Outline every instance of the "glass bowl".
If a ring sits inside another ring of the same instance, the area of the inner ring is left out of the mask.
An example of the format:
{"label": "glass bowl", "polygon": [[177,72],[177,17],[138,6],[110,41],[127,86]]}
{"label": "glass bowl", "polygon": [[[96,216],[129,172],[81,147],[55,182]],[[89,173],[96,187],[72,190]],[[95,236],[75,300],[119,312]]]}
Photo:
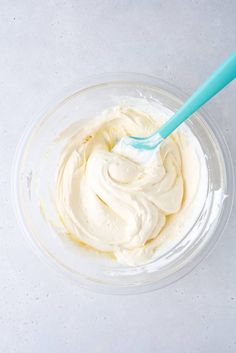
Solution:
{"label": "glass bowl", "polygon": [[62,93],[61,97],[68,97],[62,100],[58,97],[51,105],[52,109],[45,109],[45,113],[31,123],[25,132],[17,148],[13,164],[12,177],[12,196],[16,215],[22,231],[30,241],[39,256],[58,271],[82,286],[105,293],[118,294],[127,294],[144,292],[154,290],[170,284],[192,270],[206,255],[211,250],[223,231],[229,217],[232,205],[234,189],[233,169],[230,153],[223,136],[217,128],[216,123],[202,108],[185,123],[198,139],[205,155],[208,174],[208,182],[205,202],[195,222],[183,238],[166,251],[158,253],[155,259],[144,265],[132,267],[124,266],[109,258],[71,242],[65,235],[57,233],[48,220],[52,220],[55,212],[53,205],[51,192],[55,182],[55,173],[60,152],[64,145],[55,141],[61,132],[79,119],[88,119],[96,115],[105,109],[115,105],[123,97],[139,98],[144,97],[150,103],[157,101],[175,112],[186,98],[178,89],[159,79],[140,74],[119,73],[121,74],[105,74],[89,78]]}

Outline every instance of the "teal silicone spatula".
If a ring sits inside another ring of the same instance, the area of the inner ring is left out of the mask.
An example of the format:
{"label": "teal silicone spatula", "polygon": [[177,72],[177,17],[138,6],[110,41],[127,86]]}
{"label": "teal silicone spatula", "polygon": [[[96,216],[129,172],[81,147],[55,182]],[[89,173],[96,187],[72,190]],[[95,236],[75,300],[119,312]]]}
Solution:
{"label": "teal silicone spatula", "polygon": [[[157,131],[151,135],[145,138],[137,137],[125,137],[120,140],[113,150],[117,152],[124,151],[127,147],[131,148],[132,147],[138,150],[144,151],[145,150],[153,150],[181,124],[203,105],[234,79],[236,78],[236,50],[225,61],[194,93],[172,117]],[[136,162],[138,158],[137,150],[135,156]],[[130,153],[126,153],[127,156]]]}

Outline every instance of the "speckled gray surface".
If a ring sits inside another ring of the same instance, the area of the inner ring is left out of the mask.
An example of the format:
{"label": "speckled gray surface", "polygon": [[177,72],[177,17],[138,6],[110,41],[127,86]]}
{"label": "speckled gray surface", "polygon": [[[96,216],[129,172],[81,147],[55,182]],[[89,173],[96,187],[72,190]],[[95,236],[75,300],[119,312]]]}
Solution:
{"label": "speckled gray surface", "polygon": [[[136,71],[158,76],[175,84],[188,92],[192,92],[231,51],[236,49],[236,4],[234,0],[189,1],[185,0],[157,1],[136,0],[130,1],[55,1],[25,1],[1,0],[0,8],[0,200],[0,353],[47,352],[66,353],[114,353],[127,352],[131,353],[176,352],[186,353],[209,352],[236,352],[236,218],[232,217],[228,227],[213,253],[187,277],[164,289],[150,294],[128,297],[108,297],[87,292],[57,276],[37,259],[20,233],[15,221],[10,201],[9,190],[10,166],[16,142],[30,119],[65,86],[82,77],[106,71]],[[216,122],[222,129],[236,161],[236,82],[229,87],[208,104],[208,110],[215,115]]]}

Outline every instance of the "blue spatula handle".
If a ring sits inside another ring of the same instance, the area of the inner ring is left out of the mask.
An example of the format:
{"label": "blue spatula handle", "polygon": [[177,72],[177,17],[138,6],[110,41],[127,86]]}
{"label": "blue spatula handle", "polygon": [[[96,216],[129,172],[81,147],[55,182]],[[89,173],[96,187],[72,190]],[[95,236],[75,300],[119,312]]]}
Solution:
{"label": "blue spatula handle", "polygon": [[197,89],[197,90],[184,104],[176,113],[173,117],[166,122],[157,132],[164,138],[168,136],[183,122],[211,98],[215,95],[234,79],[236,78],[236,52],[235,52],[226,59],[226,60],[205,82],[202,86]]}

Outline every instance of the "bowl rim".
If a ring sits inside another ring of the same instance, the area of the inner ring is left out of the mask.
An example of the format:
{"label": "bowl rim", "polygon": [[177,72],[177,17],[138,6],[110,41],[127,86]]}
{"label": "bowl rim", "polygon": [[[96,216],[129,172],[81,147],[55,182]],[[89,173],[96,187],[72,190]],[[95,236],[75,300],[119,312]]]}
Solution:
{"label": "bowl rim", "polygon": [[234,180],[234,169],[231,154],[225,138],[219,128],[213,124],[213,120],[210,114],[203,108],[199,109],[198,114],[207,118],[204,122],[210,130],[218,143],[223,157],[226,176],[227,191],[229,195],[223,204],[220,214],[221,222],[218,223],[217,236],[212,236],[204,248],[199,250],[197,255],[191,260],[191,264],[185,265],[181,268],[157,283],[147,284],[130,287],[108,287],[108,285],[95,282],[92,283],[90,279],[80,280],[68,275],[68,271],[60,266],[43,252],[33,239],[24,221],[20,206],[18,185],[19,179],[18,171],[23,157],[25,148],[32,133],[37,125],[47,118],[47,114],[51,114],[53,110],[57,109],[67,99],[77,93],[89,89],[106,84],[117,83],[124,83],[129,81],[133,84],[140,82],[150,85],[169,93],[180,101],[184,101],[189,96],[173,84],[159,78],[144,74],[138,73],[114,72],[116,73],[105,73],[87,77],[81,80],[76,81],[57,95],[51,103],[46,106],[36,118],[31,120],[18,142],[12,163],[11,178],[11,197],[13,206],[17,221],[24,235],[30,242],[38,256],[51,267],[55,268],[56,272],[64,277],[70,278],[74,282],[76,281],[80,286],[88,288],[101,293],[110,294],[135,294],[148,292],[165,287],[170,284],[175,282],[189,273],[211,252],[222,235],[228,223],[233,206],[235,185]]}

